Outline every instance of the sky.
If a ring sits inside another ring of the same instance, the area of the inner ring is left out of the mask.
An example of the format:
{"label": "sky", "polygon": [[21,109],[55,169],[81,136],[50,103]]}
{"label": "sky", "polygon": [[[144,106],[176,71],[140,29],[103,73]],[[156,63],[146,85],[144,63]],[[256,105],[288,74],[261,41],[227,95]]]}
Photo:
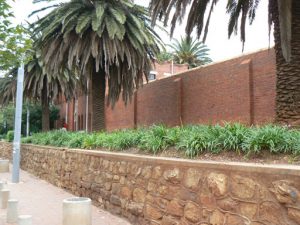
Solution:
{"label": "sky", "polygon": [[[225,12],[226,0],[221,0],[218,4],[213,13],[210,24],[209,31],[207,38],[206,43],[210,50],[210,55],[213,61],[221,61],[251,52],[257,51],[269,47],[268,26],[268,1],[261,1],[257,11],[256,19],[251,26],[247,25],[246,32],[246,41],[244,51],[242,53],[242,44],[239,36],[232,36],[229,40],[227,33],[228,16]],[[36,4],[32,4],[32,0],[16,0],[11,4],[15,15],[14,23],[20,23],[26,20],[31,21],[35,20],[36,16],[29,18],[27,17],[31,12],[44,6],[44,3]],[[178,25],[174,33],[174,38],[178,39],[185,34],[185,24]],[[172,41],[168,35],[163,32],[158,32],[165,44],[170,44]],[[149,0],[135,0],[135,3],[146,6],[148,5]],[[270,47],[274,46],[273,35],[271,35]]]}

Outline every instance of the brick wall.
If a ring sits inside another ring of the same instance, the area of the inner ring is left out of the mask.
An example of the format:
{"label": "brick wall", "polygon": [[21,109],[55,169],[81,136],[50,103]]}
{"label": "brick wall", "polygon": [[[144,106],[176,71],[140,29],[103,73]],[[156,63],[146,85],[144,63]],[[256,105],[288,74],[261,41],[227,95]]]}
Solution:
{"label": "brick wall", "polygon": [[169,76],[173,73],[174,74],[182,72],[187,71],[188,67],[188,65],[186,64],[173,64],[173,66],[171,61],[170,61],[162,63],[158,64],[157,63],[153,70],[157,72],[157,76],[156,77],[158,80],[163,79]]}
{"label": "brick wall", "polygon": [[[27,145],[22,145],[21,154],[21,168],[57,186],[70,191],[77,196],[82,196],[92,198],[94,204],[111,212],[127,218],[134,225],[270,225],[300,225],[300,185],[299,166],[285,165],[264,165],[244,163],[209,162],[125,154],[96,151],[76,150],[62,148]],[[7,158],[11,157],[12,144],[0,142],[0,157]]]}
{"label": "brick wall", "polygon": [[[164,71],[170,71],[170,63],[163,64],[156,68],[160,79],[151,82],[137,91],[132,101],[127,106],[120,100],[113,109],[106,107],[106,126],[107,130],[127,128],[131,128],[159,123],[163,123],[169,126],[174,126],[183,124],[214,123],[219,123],[224,121],[241,122],[247,124],[259,124],[268,123],[274,121],[275,115],[275,93],[276,81],[275,58],[274,49],[264,50],[225,61],[194,69],[182,72],[186,67],[175,67],[175,72],[180,72],[173,76],[161,77]],[[86,114],[83,110],[81,114]],[[81,104],[85,104],[83,100]]]}
{"label": "brick wall", "polygon": [[[275,115],[275,84],[276,80],[275,59],[274,49],[269,50],[265,50],[207,66],[186,71],[173,76],[149,83],[139,90],[136,95],[137,101],[133,102],[127,110],[122,103],[118,103],[114,110],[107,109],[106,114],[108,118],[106,126],[108,130],[113,130],[117,128],[131,127],[149,125],[156,123],[162,123],[172,126],[183,124],[214,123],[218,123],[224,121],[241,122],[247,124],[261,124],[274,121]],[[136,104],[136,115],[134,115],[134,106],[132,104]],[[136,118],[136,124],[131,118]],[[122,121],[119,127],[118,122]]]}

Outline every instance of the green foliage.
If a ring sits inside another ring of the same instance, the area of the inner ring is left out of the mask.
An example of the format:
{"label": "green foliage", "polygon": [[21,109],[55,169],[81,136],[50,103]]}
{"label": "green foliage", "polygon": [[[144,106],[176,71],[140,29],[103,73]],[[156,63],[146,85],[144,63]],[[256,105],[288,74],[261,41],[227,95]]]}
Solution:
{"label": "green foliage", "polygon": [[161,63],[169,61],[173,59],[173,57],[172,53],[168,52],[165,50],[163,51],[162,51],[158,54],[156,55],[156,59],[158,63]]}
{"label": "green foliage", "polygon": [[21,139],[22,143],[24,143],[28,144],[32,143],[32,137],[28,136],[30,137],[26,137],[22,138],[22,141]]}
{"label": "green foliage", "polygon": [[[188,36],[195,32],[198,39],[203,34],[203,41],[205,42],[209,28],[210,22],[214,8],[220,1],[216,0],[212,1],[194,1],[184,0],[180,1],[166,0],[163,1],[159,0],[150,0],[149,6],[151,13],[153,25],[156,20],[162,20],[165,26],[169,25],[169,21],[171,24],[171,37],[177,24],[181,24],[183,18],[187,17],[187,20],[185,30]],[[241,40],[244,44],[246,37],[246,23],[248,20],[250,25],[251,25],[256,15],[256,10],[261,0],[228,0],[226,6],[225,12],[229,14],[228,31],[228,37],[230,38],[233,33],[237,34],[239,29]],[[275,7],[269,7],[269,31],[271,31],[271,25],[278,19],[276,12],[274,12]],[[269,4],[273,6],[275,3],[269,0]],[[279,18],[279,20],[284,19],[286,15]]]}
{"label": "green foliage", "polygon": [[128,149],[132,147],[134,147],[139,143],[140,139],[140,137],[139,132],[138,132],[131,130],[125,130],[117,132],[116,132],[109,134],[102,133],[102,146],[111,149],[121,150]]}
{"label": "green foliage", "polygon": [[191,68],[192,68],[207,64],[212,62],[212,61],[208,54],[209,50],[207,46],[201,42],[191,39],[193,38],[188,37],[182,38],[182,36],[180,41],[179,41],[175,39],[175,43],[169,46],[173,49],[173,51],[174,59],[175,63],[182,64],[188,64],[190,69]]}
{"label": "green foliage", "polygon": [[[33,24],[34,35],[42,34],[41,38],[37,40],[36,45],[41,51],[41,57],[44,61],[45,69],[52,74],[56,74],[68,67],[71,71],[75,68],[80,69],[80,74],[84,77],[96,72],[101,72],[106,74],[108,89],[108,96],[109,102],[113,104],[118,100],[121,93],[124,101],[127,102],[131,99],[134,89],[142,81],[144,76],[150,72],[155,54],[159,52],[159,45],[161,41],[151,25],[147,9],[134,4],[133,1],[125,0],[114,1],[106,0],[80,1],[76,0],[72,0],[57,5],[50,13]],[[35,2],[40,2],[45,0],[38,0]]]}
{"label": "green foliage", "polygon": [[177,148],[180,149],[184,150],[186,155],[190,157],[194,157],[202,153],[207,150],[209,151],[218,152],[220,148],[220,144],[217,142],[218,138],[217,134],[218,127],[204,126],[191,126],[184,129],[184,130],[180,136],[180,139],[178,143],[176,143]]}
{"label": "green foliage", "polygon": [[8,142],[12,142],[14,139],[14,132],[15,131],[11,130],[7,132],[6,138]]}
{"label": "green foliage", "polygon": [[225,123],[224,127],[220,127],[221,131],[219,134],[218,141],[222,143],[222,148],[225,149],[237,151],[238,151],[243,148],[242,147],[246,137],[249,137],[250,134],[249,133],[250,129],[247,127],[241,124],[237,123],[232,124],[228,123]]}
{"label": "green foliage", "polygon": [[3,40],[3,43],[0,48],[0,70],[8,72],[15,68],[16,67],[20,66],[21,61],[22,62],[26,63],[30,60],[31,56],[31,55],[26,53],[31,49],[32,45],[32,40],[30,36],[29,30],[25,27],[21,25],[17,25],[17,26],[7,29],[5,37]]}
{"label": "green foliage", "polygon": [[[12,104],[0,109],[0,134],[6,134],[8,130],[12,130],[14,126],[14,120],[15,108],[13,104]],[[42,110],[40,105],[32,104],[28,104],[29,109],[30,113],[30,133],[36,133],[41,131],[42,127]],[[56,106],[51,106],[50,109],[50,124],[52,124],[53,125],[55,120],[59,119],[59,110]],[[22,134],[24,135],[26,134],[26,130],[27,108],[27,104],[23,104],[22,115]]]}
{"label": "green foliage", "polygon": [[268,125],[266,126],[252,129],[249,133],[243,144],[243,150],[247,152],[247,154],[254,153],[259,153],[263,150],[268,150],[273,153],[289,153],[293,151],[297,151],[299,147],[297,146],[300,142],[295,139],[299,137],[299,132],[294,131],[290,131],[285,127],[276,126],[272,125]]}
{"label": "green foliage", "polygon": [[142,135],[139,143],[138,146],[141,149],[146,150],[153,153],[157,153],[158,151],[166,149],[168,147],[169,147],[168,143],[167,134],[167,130],[164,126],[160,125],[156,126],[156,125],[151,127],[148,129],[144,129],[146,130],[142,131]]}
{"label": "green foliage", "polygon": [[104,149],[121,151],[132,148],[136,148],[154,154],[159,153],[169,148],[174,148],[184,152],[186,156],[192,158],[204,153],[208,152],[216,154],[225,151],[232,151],[247,156],[250,154],[259,154],[265,151],[275,154],[281,153],[298,155],[300,152],[300,131],[296,130],[290,130],[285,127],[271,125],[267,125],[259,127],[247,127],[238,123],[232,124],[226,123],[223,125],[199,125],[180,127],[169,128],[162,125],[154,125],[148,128],[142,128],[135,130],[122,130],[109,133],[103,132],[90,134],[79,132],[53,131],[45,133],[38,133],[29,138],[23,138],[23,143],[28,143],[75,148],[94,149]]}
{"label": "green foliage", "polygon": [[11,24],[10,20],[13,16],[12,11],[11,13],[11,8],[7,1],[8,0],[0,0],[0,22],[1,20],[0,27],[0,42],[2,42],[3,43],[6,39],[8,35]]}

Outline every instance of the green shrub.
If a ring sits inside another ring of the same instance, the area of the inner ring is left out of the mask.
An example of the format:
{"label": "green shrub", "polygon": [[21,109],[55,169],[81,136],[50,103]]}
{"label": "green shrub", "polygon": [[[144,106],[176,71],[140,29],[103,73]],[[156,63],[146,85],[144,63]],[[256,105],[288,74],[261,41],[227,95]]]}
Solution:
{"label": "green shrub", "polygon": [[22,138],[22,143],[28,143],[26,144],[31,143],[32,143],[32,137],[26,137]]}
{"label": "green shrub", "polygon": [[11,130],[7,132],[6,138],[8,142],[12,142],[14,139],[14,132],[15,131]]}
{"label": "green shrub", "polygon": [[103,147],[101,146],[100,146],[98,142],[96,133],[93,133],[88,135],[84,138],[83,142],[82,147],[88,149],[92,149],[98,147]]}
{"label": "green shrub", "polygon": [[220,130],[220,127],[206,126],[190,126],[185,129],[182,133],[179,141],[177,144],[177,148],[180,149],[184,150],[186,155],[191,158],[197,156],[205,151],[210,151],[215,153],[219,152],[221,148],[221,144],[218,142]]}
{"label": "green shrub", "polygon": [[169,147],[173,145],[172,138],[174,139],[169,129],[162,125],[154,125],[149,128],[140,130],[140,139],[138,143],[138,147],[141,149],[151,152],[155,154],[162,150],[164,150]]}
{"label": "green shrub", "polygon": [[67,147],[72,148],[82,148],[83,146],[84,139],[86,138],[84,134],[82,133],[73,133],[73,135],[71,135],[70,139],[67,144]]}
{"label": "green shrub", "polygon": [[242,149],[248,154],[252,153],[257,154],[264,150],[268,150],[273,153],[286,153],[291,152],[295,144],[293,139],[293,135],[291,133],[287,128],[279,126],[271,125],[267,125],[262,127],[256,127],[251,129],[244,141]]}
{"label": "green shrub", "polygon": [[[34,134],[28,138],[23,138],[23,143],[30,143],[42,145],[48,145],[64,147],[89,149],[102,148],[119,151],[131,148],[135,148],[156,154],[168,148],[173,147],[184,152],[186,156],[193,158],[205,152],[218,153],[224,151],[235,151],[246,155],[253,154],[259,154],[264,151],[267,151],[274,154],[281,153],[300,155],[300,130],[290,130],[285,127],[272,125],[267,125],[259,127],[248,127],[238,123],[225,123],[223,126],[219,125],[197,125],[180,127],[168,128],[162,125],[154,125],[148,128],[142,128],[134,130],[125,130],[115,131],[110,133],[106,132],[90,133],[55,131]],[[13,140],[13,130],[7,134],[7,140]]]}
{"label": "green shrub", "polygon": [[133,130],[121,130],[123,131],[119,131],[108,134],[103,133],[99,138],[98,141],[101,142],[101,146],[104,147],[111,149],[118,150],[122,150],[137,146],[140,140],[140,133]]}
{"label": "green shrub", "polygon": [[221,144],[223,149],[238,151],[238,152],[242,149],[244,141],[249,134],[249,128],[244,125],[237,123],[232,124],[230,123],[225,123],[224,127],[220,127],[221,131],[219,134],[218,140]]}

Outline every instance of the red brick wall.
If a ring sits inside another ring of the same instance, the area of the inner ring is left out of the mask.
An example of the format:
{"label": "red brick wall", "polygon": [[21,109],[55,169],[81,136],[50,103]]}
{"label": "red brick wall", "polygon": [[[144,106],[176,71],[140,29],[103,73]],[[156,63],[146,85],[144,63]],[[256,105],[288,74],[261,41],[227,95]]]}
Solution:
{"label": "red brick wall", "polygon": [[252,59],[252,66],[251,71],[252,69],[253,85],[253,99],[252,103],[253,109],[253,119],[254,123],[259,124],[264,123],[273,122],[275,118],[275,108],[276,86],[276,74],[275,57],[275,53],[273,49],[253,54]]}
{"label": "red brick wall", "polygon": [[192,70],[180,75],[183,81],[182,104],[182,118],[184,124],[205,123],[215,123],[223,120],[230,121],[237,121],[249,124],[250,120],[250,110],[249,87],[249,62],[242,62],[238,61],[228,61],[205,67],[200,69]]}
{"label": "red brick wall", "polygon": [[[112,110],[109,106],[106,109],[106,126],[107,130],[112,130],[126,128],[131,128],[159,123],[163,123],[169,126],[174,126],[182,124],[213,123],[217,123],[225,121],[236,121],[248,124],[259,124],[271,122],[275,119],[275,86],[276,81],[275,60],[274,50],[265,50],[207,66],[186,71],[166,78],[151,82],[138,90],[132,101],[126,108],[121,99]],[[160,75],[162,71],[167,71],[169,64],[162,64],[157,71]],[[69,110],[74,110],[74,106],[69,105]],[[84,115],[86,111],[78,110]],[[85,104],[83,99],[79,105]],[[182,68],[176,67],[175,72]],[[68,118],[71,119],[70,113]]]}
{"label": "red brick wall", "polygon": [[[137,92],[136,116],[134,113],[134,106],[131,104],[127,110],[122,103],[118,103],[114,110],[106,110],[107,117],[106,126],[108,130],[119,128],[149,125],[157,123],[164,123],[170,126],[181,125],[179,124],[216,123],[226,121],[236,121],[248,124],[260,124],[274,121],[275,114],[275,86],[276,78],[274,49],[269,50],[265,50],[207,66],[183,72],[177,75],[169,77],[149,83]],[[136,123],[134,123],[134,117],[136,117]]]}
{"label": "red brick wall", "polygon": [[137,109],[136,114],[137,122],[137,126],[146,126],[159,123],[164,123],[173,126],[178,125],[179,111],[178,112],[179,103],[178,99],[180,96],[180,88],[179,90],[180,79],[162,79],[162,80],[148,84],[137,92]]}
{"label": "red brick wall", "polygon": [[133,96],[132,102],[128,103],[127,107],[122,100],[121,100],[117,102],[113,109],[112,110],[112,106],[106,107],[105,117],[106,127],[108,130],[112,130],[130,128],[134,128],[135,124],[134,102],[134,98]]}
{"label": "red brick wall", "polygon": [[174,74],[186,71],[188,70],[188,65],[186,64],[173,64],[173,71],[172,70],[172,62],[170,61],[162,63],[158,64],[157,62],[156,66],[152,69],[158,73],[156,77],[158,80],[161,79],[168,77],[167,73],[171,75],[172,73]]}

